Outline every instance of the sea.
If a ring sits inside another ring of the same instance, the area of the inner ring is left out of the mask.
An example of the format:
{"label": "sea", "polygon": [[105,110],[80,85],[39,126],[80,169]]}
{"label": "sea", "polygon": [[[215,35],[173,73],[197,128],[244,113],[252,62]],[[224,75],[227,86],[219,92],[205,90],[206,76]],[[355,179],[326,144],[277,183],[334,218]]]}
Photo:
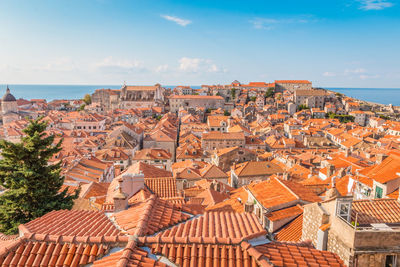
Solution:
{"label": "sea", "polygon": [[339,88],[323,87],[323,88],[337,92],[341,93],[347,96],[362,100],[382,104],[387,104],[385,105],[391,104],[395,106],[400,106],[400,88]]}
{"label": "sea", "polygon": [[[116,89],[120,89],[122,85],[51,85],[29,84],[8,84],[11,92],[16,98],[33,99],[41,98],[50,101],[56,99],[77,99],[81,98],[86,94],[91,94],[97,89],[105,88]],[[324,87],[323,88],[341,93],[354,98],[366,101],[384,104],[392,104],[395,106],[400,106],[400,88],[346,88]],[[0,84],[0,98],[3,91],[4,93],[7,85]],[[167,88],[174,88],[176,85],[166,85]],[[200,88],[200,86],[192,86],[192,88]]]}

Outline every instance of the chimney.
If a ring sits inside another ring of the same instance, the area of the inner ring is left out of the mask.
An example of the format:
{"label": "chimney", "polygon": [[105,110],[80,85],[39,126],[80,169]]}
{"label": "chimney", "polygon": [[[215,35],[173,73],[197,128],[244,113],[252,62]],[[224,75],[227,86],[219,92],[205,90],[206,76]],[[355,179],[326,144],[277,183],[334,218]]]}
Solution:
{"label": "chimney", "polygon": [[142,171],[140,171],[137,174],[125,172],[120,179],[124,180],[123,181],[122,186],[123,191],[130,197],[132,196],[140,190],[144,188],[144,175]]}
{"label": "chimney", "polygon": [[345,176],[346,172],[344,168],[341,168],[338,173],[340,174],[338,174],[339,178],[341,178]]}
{"label": "chimney", "polygon": [[289,174],[290,173],[284,172],[283,175],[283,180],[288,181],[290,177]]}
{"label": "chimney", "polygon": [[377,164],[381,164],[383,161],[383,160],[387,158],[387,155],[380,153],[381,154],[377,154],[376,157],[376,162]]}
{"label": "chimney", "polygon": [[328,164],[327,167],[327,177],[329,177],[333,175],[335,171],[335,166],[331,164]]}
{"label": "chimney", "polygon": [[113,198],[114,202],[114,212],[118,212],[126,209],[128,205],[128,198],[127,194],[124,193],[122,187],[123,178],[119,178],[118,181],[119,185],[117,190],[114,194]]}
{"label": "chimney", "polygon": [[346,157],[348,157],[352,154],[351,153],[350,149],[346,149],[345,154]]}

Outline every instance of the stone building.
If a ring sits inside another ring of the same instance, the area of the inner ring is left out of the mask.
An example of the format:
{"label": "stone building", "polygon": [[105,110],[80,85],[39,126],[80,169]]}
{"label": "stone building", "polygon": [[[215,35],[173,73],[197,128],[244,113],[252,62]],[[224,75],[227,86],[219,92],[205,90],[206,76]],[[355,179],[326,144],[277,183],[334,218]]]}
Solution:
{"label": "stone building", "polygon": [[312,88],[312,84],[310,81],[306,80],[275,80],[275,91],[278,92],[282,92],[285,90],[291,91],[304,90],[311,90]]}
{"label": "stone building", "polygon": [[120,94],[120,90],[104,89],[98,89],[92,94],[91,99],[93,104],[99,104],[105,111],[117,109],[119,106]]}
{"label": "stone building", "polygon": [[243,148],[236,146],[237,147],[233,147],[221,149],[214,151],[214,152],[211,157],[211,163],[219,167],[224,171],[226,172],[230,170],[231,165],[235,163],[240,163],[248,161],[256,161],[257,159],[257,153],[251,150],[244,148]]}
{"label": "stone building", "polygon": [[162,103],[164,100],[164,90],[159,83],[153,86],[129,86],[125,85],[121,88],[120,99],[120,108],[126,108],[124,109],[135,108],[150,108],[157,103]]}
{"label": "stone building", "polygon": [[212,131],[214,132],[209,132],[203,133],[201,140],[203,150],[210,150],[219,149],[238,146],[239,147],[244,147],[245,145],[245,136],[243,132],[224,132]]}
{"label": "stone building", "polygon": [[156,105],[163,103],[164,99],[164,88],[159,84],[152,86],[129,86],[124,84],[119,90],[105,89],[99,89],[95,91],[92,95],[92,102],[101,104],[105,110],[113,110],[119,108],[127,109],[134,108],[150,108]]}
{"label": "stone building", "polygon": [[10,93],[10,90],[7,85],[7,87],[6,94],[3,96],[1,104],[2,116],[3,124],[7,124],[8,123],[19,119],[18,108],[17,101],[14,96]]}
{"label": "stone building", "polygon": [[334,187],[327,192],[327,200],[322,202],[309,204],[304,206],[303,221],[302,240],[311,240],[313,244],[317,249],[330,251],[336,253],[344,262],[348,267],[359,266],[397,266],[398,258],[400,255],[399,239],[400,241],[400,204],[397,199],[353,200],[353,197],[342,197]]}
{"label": "stone building", "polygon": [[296,90],[294,93],[293,100],[294,102],[297,106],[301,105],[305,105],[310,108],[318,108],[323,109],[327,97],[327,93],[323,90]]}
{"label": "stone building", "polygon": [[236,188],[245,185],[247,185],[253,182],[259,182],[265,180],[269,177],[273,175],[280,175],[284,172],[282,168],[276,164],[272,162],[268,161],[249,161],[238,164],[232,164],[230,172],[230,185]]}
{"label": "stone building", "polygon": [[174,95],[169,98],[170,112],[178,112],[181,107],[186,110],[202,107],[206,109],[213,109],[224,108],[225,101],[223,97],[219,96],[212,96],[192,95]]}

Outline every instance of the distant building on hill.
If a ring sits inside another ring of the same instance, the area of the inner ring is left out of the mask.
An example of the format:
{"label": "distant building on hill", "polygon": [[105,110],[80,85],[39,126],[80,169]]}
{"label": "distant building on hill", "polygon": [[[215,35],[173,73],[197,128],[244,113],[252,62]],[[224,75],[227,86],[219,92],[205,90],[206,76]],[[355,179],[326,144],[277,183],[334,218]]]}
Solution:
{"label": "distant building on hill", "polygon": [[159,84],[152,86],[129,86],[124,84],[121,88],[117,90],[107,89],[99,89],[95,91],[92,95],[92,102],[101,104],[106,110],[113,110],[119,108],[127,109],[134,108],[150,108],[156,106],[164,101],[164,88]]}
{"label": "distant building on hill", "polygon": [[275,80],[275,91],[278,92],[283,92],[284,90],[293,91],[291,92],[298,90],[311,90],[312,88],[312,84],[310,81],[306,80]]}

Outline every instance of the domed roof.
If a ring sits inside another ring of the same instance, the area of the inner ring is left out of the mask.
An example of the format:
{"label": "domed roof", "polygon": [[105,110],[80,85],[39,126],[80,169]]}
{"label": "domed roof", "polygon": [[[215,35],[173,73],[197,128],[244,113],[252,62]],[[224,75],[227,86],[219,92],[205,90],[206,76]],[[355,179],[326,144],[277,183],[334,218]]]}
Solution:
{"label": "domed roof", "polygon": [[10,93],[10,90],[7,86],[6,94],[3,96],[2,101],[5,102],[9,102],[16,101],[15,97]]}

